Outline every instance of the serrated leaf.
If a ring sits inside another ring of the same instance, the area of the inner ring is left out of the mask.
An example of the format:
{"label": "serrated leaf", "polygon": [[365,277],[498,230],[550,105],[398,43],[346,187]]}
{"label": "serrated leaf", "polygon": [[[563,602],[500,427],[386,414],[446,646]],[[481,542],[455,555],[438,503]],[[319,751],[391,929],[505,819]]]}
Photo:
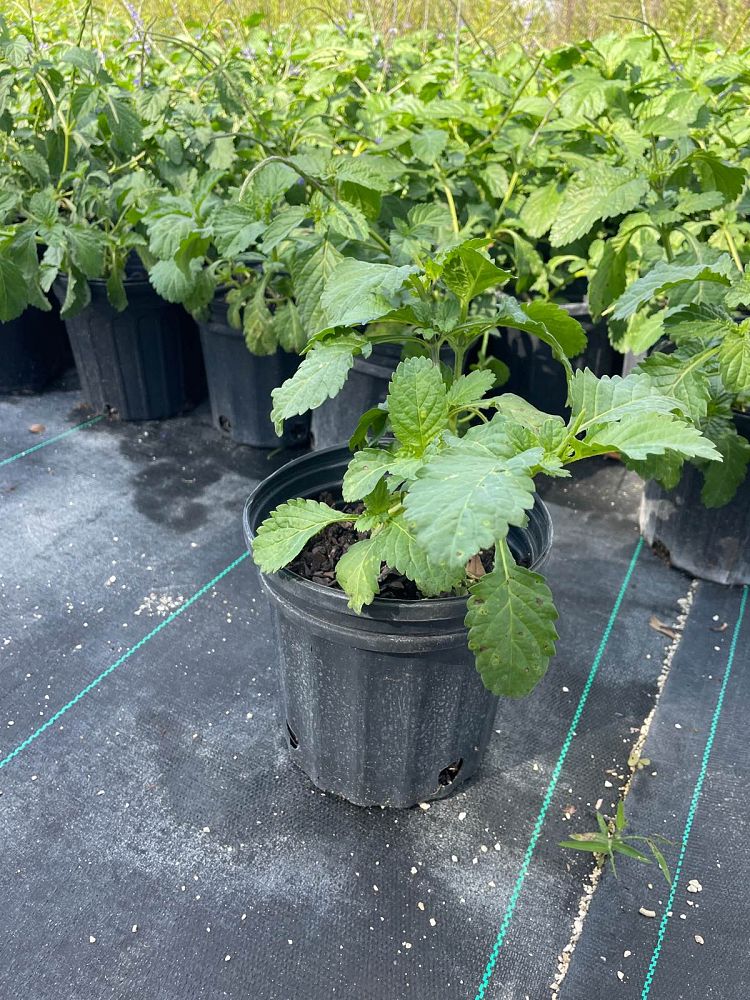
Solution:
{"label": "serrated leaf", "polygon": [[70,318],[81,312],[91,301],[91,291],[88,282],[83,274],[76,267],[71,267],[67,275],[67,280],[65,284],[65,297],[60,309],[61,318],[66,319]]}
{"label": "serrated leaf", "polygon": [[279,213],[264,230],[263,237],[263,249],[265,253],[269,253],[274,249],[309,217],[309,209],[305,206],[290,206]]}
{"label": "serrated leaf", "polygon": [[526,521],[526,512],[533,504],[533,482],[528,473],[542,456],[542,449],[507,457],[494,453],[491,447],[464,438],[461,442],[432,457],[420,471],[405,499],[408,522],[414,526],[418,542],[435,561],[450,567],[464,566],[473,555],[506,536],[510,524],[521,525]]}
{"label": "serrated leaf", "polygon": [[538,188],[529,195],[520,212],[520,219],[526,233],[531,237],[537,239],[545,235],[552,225],[558,212],[562,196],[556,181]]}
{"label": "serrated leaf", "polygon": [[475,654],[477,668],[486,687],[496,695],[519,698],[529,694],[546,673],[558,636],[554,623],[558,616],[551,593],[543,577],[515,563],[506,542],[502,541],[496,548],[496,562],[493,570],[472,586],[465,621],[469,630],[468,645]]}
{"label": "serrated leaf", "polygon": [[226,204],[211,218],[211,228],[217,250],[221,256],[232,258],[246,251],[266,230],[265,224],[259,219],[255,210],[246,203],[239,202]]}
{"label": "serrated leaf", "polygon": [[112,136],[113,144],[123,153],[130,154],[137,152],[137,148],[142,145],[143,138],[140,120],[128,101],[117,98],[109,98],[104,106],[104,111]]}
{"label": "serrated leaf", "polygon": [[261,285],[245,307],[243,313],[243,331],[246,346],[251,353],[257,356],[268,356],[274,354],[278,347],[273,325],[273,320],[265,300],[265,288]]}
{"label": "serrated leaf", "polygon": [[446,388],[439,367],[426,357],[413,357],[400,362],[391,379],[387,399],[391,427],[400,444],[416,455],[422,455],[430,442],[448,428],[448,409]]}
{"label": "serrated leaf", "polygon": [[641,372],[635,372],[624,378],[620,376],[606,376],[598,377],[588,369],[575,371],[570,388],[570,402],[573,421],[581,417],[580,430],[597,425],[610,424],[631,416],[645,414],[667,414],[678,408],[678,400],[663,394],[647,375]]}
{"label": "serrated leaf", "polygon": [[0,255],[0,322],[9,322],[22,314],[26,308],[28,300],[23,272],[15,263]]}
{"label": "serrated leaf", "polygon": [[617,250],[612,242],[608,241],[605,245],[602,255],[596,270],[589,282],[588,291],[588,302],[592,317],[596,319],[624,292],[626,285],[627,248]]}
{"label": "serrated leaf", "polygon": [[442,277],[445,284],[462,302],[467,303],[486,290],[504,284],[512,277],[510,273],[496,266],[491,260],[474,248],[464,245],[449,255],[443,266]]}
{"label": "serrated leaf", "polygon": [[302,352],[307,342],[307,337],[296,307],[293,302],[286,302],[277,308],[272,319],[273,332],[280,346],[285,352],[298,354]]}
{"label": "serrated leaf", "polygon": [[647,192],[649,187],[647,178],[642,174],[634,175],[628,168],[614,167],[602,163],[589,167],[576,176],[570,183],[564,193],[550,235],[550,241],[553,246],[563,246],[587,234],[596,222],[630,212],[638,206]]}
{"label": "serrated leaf", "polygon": [[494,387],[496,380],[495,374],[491,371],[479,369],[461,376],[452,383],[447,392],[447,402],[449,411],[453,412],[475,404],[481,403],[488,392]]}
{"label": "serrated leaf", "polygon": [[744,273],[735,277],[732,283],[732,287],[727,291],[725,298],[725,303],[728,308],[733,309],[740,307],[746,307],[750,305],[750,266],[745,269]]}
{"label": "serrated leaf", "polygon": [[334,397],[343,386],[354,361],[355,353],[369,354],[369,347],[363,337],[348,335],[329,342],[316,344],[308,353],[293,376],[272,391],[273,407],[271,415],[278,434],[282,431],[284,419],[303,414],[321,405],[326,399]]}
{"label": "serrated leaf", "polygon": [[718,508],[731,501],[740,485],[744,482],[750,462],[750,442],[738,433],[732,425],[728,425],[724,433],[713,439],[722,457],[722,463],[712,462],[704,468],[704,480],[701,496],[703,504],[708,508]]}
{"label": "serrated leaf", "polygon": [[551,302],[538,299],[522,305],[523,310],[529,318],[543,324],[549,332],[561,346],[567,357],[575,357],[583,352],[587,345],[587,337],[580,323],[563,308]]}
{"label": "serrated leaf", "polygon": [[639,364],[635,372],[643,372],[648,376],[653,386],[664,395],[678,400],[683,411],[697,425],[705,418],[707,411],[707,404],[711,394],[710,380],[699,359],[686,358],[678,353],[668,354],[654,353]]}
{"label": "serrated leaf", "polygon": [[620,421],[595,428],[586,437],[585,444],[608,450],[618,450],[633,460],[644,460],[653,455],[662,455],[668,452],[673,452],[686,458],[701,458],[716,460],[721,457],[714,445],[693,426],[668,413],[658,413],[652,412],[623,417]]}
{"label": "serrated leaf", "polygon": [[750,392],[750,321],[746,320],[734,328],[724,339],[719,349],[718,357],[720,374],[723,382],[727,390],[736,394],[744,394]]}
{"label": "serrated leaf", "polygon": [[410,142],[413,154],[424,163],[430,165],[434,164],[447,145],[448,136],[445,131],[438,129],[425,128],[420,132],[412,135]]}
{"label": "serrated leaf", "polygon": [[378,448],[365,448],[355,453],[350,462],[343,479],[342,494],[344,500],[348,502],[362,499],[372,491],[380,480],[388,471],[393,463],[393,453],[389,450]]}
{"label": "serrated leaf", "polygon": [[414,530],[407,522],[402,512],[389,518],[377,536],[383,560],[388,566],[402,574],[414,582],[425,597],[431,597],[452,591],[461,584],[465,576],[463,567],[450,568],[433,561],[418,542]]}
{"label": "serrated leaf", "polygon": [[400,165],[385,156],[344,156],[334,157],[332,161],[337,180],[355,183],[382,193],[386,193],[392,190],[394,178],[400,173]]}
{"label": "serrated leaf", "polygon": [[296,304],[308,338],[326,327],[327,321],[321,302],[321,295],[330,277],[338,265],[345,258],[329,240],[323,240],[315,249],[296,258],[292,276],[292,280]]}
{"label": "serrated leaf", "polygon": [[172,260],[160,260],[149,270],[149,279],[156,292],[168,302],[177,303],[184,303],[190,296],[193,287],[192,276],[184,271]]}
{"label": "serrated leaf", "polygon": [[273,573],[287,565],[298,555],[308,541],[329,524],[353,520],[351,514],[333,509],[325,503],[303,499],[294,499],[277,507],[261,524],[252,543],[253,559],[264,573]]}
{"label": "serrated leaf", "polygon": [[395,298],[411,274],[419,270],[412,265],[397,267],[384,264],[369,263],[352,258],[346,258],[341,260],[328,279],[320,301],[326,320],[326,325],[332,327],[366,324],[387,314],[394,308]]}
{"label": "serrated leaf", "polygon": [[632,283],[616,302],[611,316],[615,319],[627,319],[654,298],[678,286],[699,281],[708,281],[726,285],[731,284],[728,274],[732,265],[727,255],[723,255],[713,264],[698,263],[685,265],[664,262],[660,262],[650,271]]}
{"label": "serrated leaf", "polygon": [[360,613],[363,606],[372,602],[379,589],[379,578],[382,560],[380,535],[358,541],[345,552],[336,565],[336,580],[349,598],[348,606],[357,613]]}
{"label": "serrated leaf", "polygon": [[568,356],[563,346],[547,328],[544,323],[534,319],[525,311],[525,307],[514,298],[500,292],[496,297],[496,304],[497,312],[494,319],[498,326],[505,326],[524,331],[534,335],[551,347],[556,357],[560,360]]}
{"label": "serrated leaf", "polygon": [[636,355],[643,354],[649,350],[661,339],[664,334],[665,311],[660,311],[649,315],[644,311],[639,311],[629,318],[626,324],[626,328],[622,337],[618,339],[618,350],[623,353],[629,351]]}
{"label": "serrated leaf", "polygon": [[101,277],[104,269],[104,255],[106,244],[105,237],[101,232],[83,224],[72,224],[65,229],[70,255],[74,263],[86,277],[91,279]]}
{"label": "serrated leaf", "polygon": [[692,153],[690,159],[700,180],[702,189],[706,191],[718,190],[724,197],[725,201],[733,201],[742,193],[747,175],[745,170],[741,167],[728,164],[710,151],[699,149]]}

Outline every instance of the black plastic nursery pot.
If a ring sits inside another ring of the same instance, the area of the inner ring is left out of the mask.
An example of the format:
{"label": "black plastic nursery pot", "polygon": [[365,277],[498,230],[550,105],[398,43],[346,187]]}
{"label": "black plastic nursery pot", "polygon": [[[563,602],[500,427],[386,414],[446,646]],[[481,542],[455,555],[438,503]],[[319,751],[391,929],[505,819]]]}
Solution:
{"label": "black plastic nursery pot", "polygon": [[[310,582],[287,570],[260,577],[271,602],[279,660],[281,709],[285,736],[292,758],[318,787],[362,806],[406,807],[445,796],[477,771],[492,733],[498,698],[485,689],[467,644],[465,596],[411,601],[378,598],[359,615],[349,609],[345,593]],[[338,491],[351,455],[346,448],[311,453],[291,462],[265,480],[248,499],[244,513],[245,536],[249,546],[259,524],[277,505],[294,497],[315,497],[325,491]],[[517,558],[538,569],[545,560],[552,543],[552,523],[545,505],[537,498],[526,529],[512,529],[508,540]]]}
{"label": "black plastic nursery pot", "polygon": [[[533,335],[511,328],[506,329],[493,348],[495,355],[506,364],[510,371],[509,381],[503,385],[502,390],[521,396],[540,410],[566,416],[567,385],[563,368],[553,355],[551,348]],[[596,376],[622,374],[623,357],[610,345],[606,322],[593,322],[586,302],[561,304],[567,312],[581,323],[588,338],[587,346],[583,353],[570,361],[574,369],[589,368]]]}
{"label": "black plastic nursery pot", "polygon": [[369,358],[356,357],[346,383],[336,397],[325,402],[311,414],[311,441],[313,449],[318,450],[347,443],[354,431],[362,414],[385,400],[391,378],[401,358],[401,345],[384,344],[374,346]]}
{"label": "black plastic nursery pot", "polygon": [[213,424],[236,442],[262,448],[273,448],[305,444],[309,435],[309,415],[297,416],[286,421],[282,439],[276,435],[270,416],[272,406],[271,391],[293,375],[299,363],[298,356],[279,350],[268,356],[255,356],[247,349],[243,333],[229,325],[227,304],[218,297],[211,304],[209,318],[199,324]]}
{"label": "black plastic nursery pot", "polygon": [[[750,475],[746,477],[731,502],[720,508],[705,509],[700,498],[704,476],[691,465],[686,464],[679,484],[674,490],[666,491],[657,482],[650,480],[645,483],[640,508],[640,528],[646,542],[668,557],[672,565],[695,576],[722,584],[750,584]],[[734,418],[738,432],[750,441],[750,414],[737,413]]]}
{"label": "black plastic nursery pot", "polygon": [[[124,420],[147,420],[168,418],[190,409],[205,396],[205,377],[197,327],[192,319],[180,306],[163,301],[144,277],[125,280],[128,303],[124,312],[117,312],[108,301],[105,281],[91,280],[91,303],[77,315],[66,322],[84,399],[97,411],[111,411]],[[60,302],[64,301],[67,281],[62,277],[55,282],[54,291]]]}
{"label": "black plastic nursery pot", "polygon": [[57,309],[47,312],[30,306],[21,316],[14,320],[0,324],[0,393],[29,392],[40,391],[67,368],[73,361],[67,334]]}

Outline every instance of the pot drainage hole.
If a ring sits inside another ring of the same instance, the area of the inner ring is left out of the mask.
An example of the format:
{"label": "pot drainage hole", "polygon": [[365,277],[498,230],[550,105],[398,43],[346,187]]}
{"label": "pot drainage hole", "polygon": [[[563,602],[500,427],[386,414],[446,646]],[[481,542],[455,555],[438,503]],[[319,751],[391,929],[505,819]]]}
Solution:
{"label": "pot drainage hole", "polygon": [[463,764],[463,759],[461,758],[441,770],[438,777],[439,784],[442,786],[448,786],[455,780]]}

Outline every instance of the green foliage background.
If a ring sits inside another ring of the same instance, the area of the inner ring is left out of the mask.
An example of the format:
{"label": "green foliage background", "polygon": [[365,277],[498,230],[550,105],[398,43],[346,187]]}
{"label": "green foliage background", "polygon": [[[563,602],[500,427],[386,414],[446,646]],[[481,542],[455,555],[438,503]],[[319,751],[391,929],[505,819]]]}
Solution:
{"label": "green foliage background", "polygon": [[[308,28],[328,19],[335,21],[360,13],[375,30],[400,34],[427,26],[453,36],[459,21],[480,39],[497,47],[518,40],[529,46],[550,46],[592,37],[611,31],[628,31],[635,27],[627,18],[645,20],[681,43],[692,38],[712,38],[731,47],[743,47],[750,24],[750,0],[549,0],[222,0],[212,3],[205,0],[132,0],[132,7],[148,21],[154,20],[174,28],[180,23],[236,23],[260,11],[271,24],[295,22]],[[14,0],[10,6],[27,9],[30,2],[37,16],[76,18],[86,0]],[[93,10],[104,19],[116,10],[127,16],[125,0],[100,0]]]}

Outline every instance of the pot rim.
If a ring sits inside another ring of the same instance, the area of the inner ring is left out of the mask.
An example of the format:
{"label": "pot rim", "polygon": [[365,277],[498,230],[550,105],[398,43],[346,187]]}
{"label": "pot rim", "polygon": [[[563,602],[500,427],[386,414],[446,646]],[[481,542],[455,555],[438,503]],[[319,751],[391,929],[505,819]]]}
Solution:
{"label": "pot rim", "polygon": [[[444,619],[464,614],[468,595],[408,600],[376,596],[371,604],[365,605],[358,614],[348,607],[349,598],[344,591],[308,580],[288,569],[283,568],[272,575],[260,571],[262,582],[272,591],[282,590],[288,594],[292,589],[314,596],[322,607],[359,619],[367,618],[379,620],[397,618],[418,622],[427,619]],[[309,464],[322,464],[331,459],[342,459],[351,455],[348,448],[335,446],[306,454],[287,463],[258,484],[246,501],[243,510],[243,532],[248,550],[252,553],[252,541],[255,535],[251,512],[268,490],[297,470]],[[554,539],[554,527],[548,508],[537,492],[530,513],[536,511],[546,535],[546,544],[542,553],[528,568],[537,572],[548,559]],[[527,528],[511,527],[510,532],[526,532]],[[334,461],[329,463],[331,470],[339,463]]]}

